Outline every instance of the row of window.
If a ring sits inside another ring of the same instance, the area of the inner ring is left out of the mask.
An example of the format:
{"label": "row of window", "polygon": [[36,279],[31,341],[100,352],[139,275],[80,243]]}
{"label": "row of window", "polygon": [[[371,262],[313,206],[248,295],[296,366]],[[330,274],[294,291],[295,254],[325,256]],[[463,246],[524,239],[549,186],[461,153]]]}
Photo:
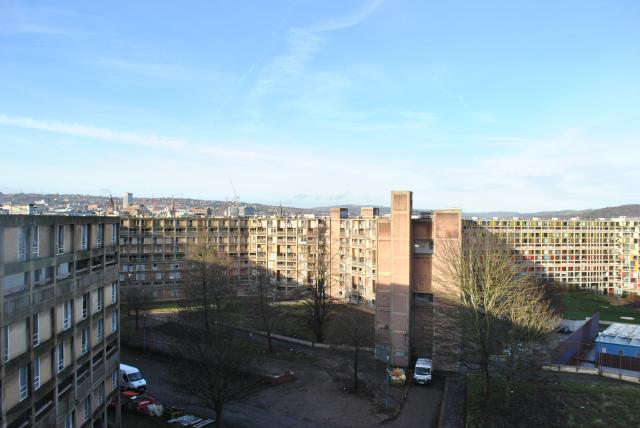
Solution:
{"label": "row of window", "polygon": [[[56,255],[64,253],[65,245],[65,225],[56,225],[54,231],[54,238]],[[31,246],[30,244],[32,257],[40,257],[40,233],[41,227],[37,226],[30,226]],[[27,231],[24,227],[19,227],[17,236],[18,242],[18,261],[24,261],[26,258],[27,242]],[[89,234],[89,224],[80,225],[80,250],[88,250]],[[96,244],[97,248],[102,248],[105,242],[104,229],[104,224],[98,224],[96,231]],[[118,239],[117,230],[117,226],[111,227],[111,245],[117,245]]]}

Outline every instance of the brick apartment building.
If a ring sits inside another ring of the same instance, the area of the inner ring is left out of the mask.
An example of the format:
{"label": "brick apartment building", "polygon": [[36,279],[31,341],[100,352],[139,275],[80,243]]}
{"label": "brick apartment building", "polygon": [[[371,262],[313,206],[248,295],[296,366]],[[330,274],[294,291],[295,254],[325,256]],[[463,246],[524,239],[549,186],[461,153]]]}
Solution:
{"label": "brick apartment building", "polygon": [[1,358],[0,363],[0,428],[107,426],[107,404],[118,395],[119,361],[119,298],[117,277],[119,258],[117,217],[84,217],[49,215],[0,215],[0,339]]}

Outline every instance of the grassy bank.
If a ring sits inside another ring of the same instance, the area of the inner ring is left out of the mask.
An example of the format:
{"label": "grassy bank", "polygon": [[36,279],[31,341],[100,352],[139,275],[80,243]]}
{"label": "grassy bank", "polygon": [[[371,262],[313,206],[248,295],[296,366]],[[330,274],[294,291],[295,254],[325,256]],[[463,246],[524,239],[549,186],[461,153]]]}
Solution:
{"label": "grassy bank", "polygon": [[[640,310],[629,306],[623,299],[613,296],[602,296],[586,292],[561,292],[560,297],[562,305],[562,316],[566,319],[583,319],[592,315],[596,312],[600,312],[600,319],[606,321],[640,323]],[[625,320],[620,317],[630,317],[634,320]]]}
{"label": "grassy bank", "polygon": [[561,375],[550,377],[545,375],[540,379],[520,382],[509,390],[510,404],[506,406],[504,383],[495,382],[488,412],[483,411],[480,396],[480,382],[478,378],[470,378],[468,385],[467,406],[467,413],[471,427],[484,426],[487,422],[483,417],[487,413],[491,416],[490,426],[530,426],[597,427],[640,426],[640,407],[636,406],[640,398],[640,386],[605,380],[595,377],[577,377],[573,375]]}

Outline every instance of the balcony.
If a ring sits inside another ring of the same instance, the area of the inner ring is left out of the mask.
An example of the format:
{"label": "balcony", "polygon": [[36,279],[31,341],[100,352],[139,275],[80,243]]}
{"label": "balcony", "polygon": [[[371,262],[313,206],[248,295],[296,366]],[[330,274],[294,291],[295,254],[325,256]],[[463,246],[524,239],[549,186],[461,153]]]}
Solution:
{"label": "balcony", "polygon": [[432,255],[434,249],[432,240],[414,240],[413,245],[413,253],[417,255]]}

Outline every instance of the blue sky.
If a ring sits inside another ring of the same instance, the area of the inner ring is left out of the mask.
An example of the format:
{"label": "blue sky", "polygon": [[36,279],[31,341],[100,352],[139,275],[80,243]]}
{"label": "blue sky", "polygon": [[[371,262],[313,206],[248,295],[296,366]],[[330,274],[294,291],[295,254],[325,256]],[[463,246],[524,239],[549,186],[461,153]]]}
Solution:
{"label": "blue sky", "polygon": [[230,176],[242,200],[309,207],[347,203],[388,204],[390,189],[414,190],[414,205],[421,208],[460,207],[467,211],[508,210],[530,211],[636,203],[640,181],[640,6],[637,1],[533,1],[431,2],[408,0],[128,2],[32,1],[0,1],[0,192],[108,193],[224,199],[231,196]]}

